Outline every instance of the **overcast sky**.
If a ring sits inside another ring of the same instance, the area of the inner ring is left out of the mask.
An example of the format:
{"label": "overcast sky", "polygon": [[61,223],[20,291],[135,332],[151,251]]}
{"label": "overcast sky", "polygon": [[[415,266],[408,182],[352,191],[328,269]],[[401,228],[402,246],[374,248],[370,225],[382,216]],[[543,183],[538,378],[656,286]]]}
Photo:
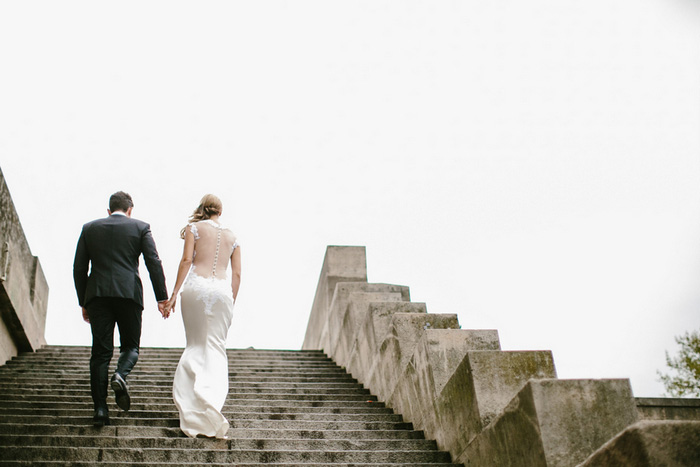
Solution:
{"label": "overcast sky", "polygon": [[[663,393],[655,371],[665,368],[664,350],[675,351],[674,336],[700,327],[700,3],[692,0],[344,1],[323,0],[191,2],[99,1],[0,2],[0,162],[33,253],[39,257],[51,287],[46,333],[49,344],[90,344],[89,326],[82,322],[72,282],[73,253],[82,224],[106,214],[108,196],[117,189],[130,192],[135,200],[134,216],[149,222],[172,287],[182,246],[178,233],[203,194],[210,192],[223,198],[225,222],[240,236],[243,256],[243,280],[228,346],[297,349],[301,346],[326,245],[366,245],[370,281],[409,285],[413,301],[426,301],[429,313],[458,313],[463,329],[498,328],[504,350],[552,349],[560,378],[630,377],[636,396],[653,396]],[[183,346],[185,338],[180,316],[161,321],[146,272],[143,346]]]}

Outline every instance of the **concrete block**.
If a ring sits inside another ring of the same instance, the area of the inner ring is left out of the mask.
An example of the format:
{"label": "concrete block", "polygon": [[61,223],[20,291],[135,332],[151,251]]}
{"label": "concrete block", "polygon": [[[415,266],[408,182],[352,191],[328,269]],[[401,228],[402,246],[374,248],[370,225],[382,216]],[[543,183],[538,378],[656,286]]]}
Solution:
{"label": "concrete block", "polygon": [[326,252],[317,287],[316,292],[309,319],[302,349],[307,350],[314,350],[321,349],[321,343],[324,338],[324,332],[327,332],[327,323],[329,308],[337,282],[367,282],[366,255],[365,247],[359,246],[328,246]]}
{"label": "concrete block", "polygon": [[[368,317],[369,307],[371,302],[401,302],[402,298],[402,294],[397,292],[353,292],[349,294],[347,305],[344,312],[341,309],[332,311],[331,319],[333,323],[338,326],[337,340],[331,343],[332,350],[330,352],[335,362],[340,366],[347,367],[349,362],[351,353],[356,341],[356,337],[360,330],[363,323]],[[334,319],[337,315],[337,321]]]}
{"label": "concrete block", "polygon": [[636,403],[640,420],[695,420],[700,421],[700,399],[694,398],[636,398]]}
{"label": "concrete block", "polygon": [[455,461],[470,466],[532,466],[563,467],[575,466],[582,462],[609,439],[638,419],[629,380],[565,380],[547,379],[529,381],[496,419],[471,441],[463,453],[457,455]]}
{"label": "concrete block", "polygon": [[556,371],[551,351],[506,351],[502,352],[484,351],[482,352],[470,352],[468,356],[468,370],[478,407],[478,413],[483,426],[488,425],[503,409],[530,379],[556,378]]}
{"label": "concrete block", "polygon": [[437,400],[444,387],[470,351],[493,349],[495,353],[502,353],[494,350],[500,348],[497,332],[493,330],[426,329],[425,329],[419,342],[416,346],[411,358],[387,402],[418,428],[432,434],[438,431]]}
{"label": "concrete block", "polygon": [[39,261],[31,252],[3,175],[0,170],[0,316],[3,322],[0,334],[2,354],[0,358],[7,359],[19,352],[33,351],[45,344],[44,333],[48,299],[48,285]]}
{"label": "concrete block", "polygon": [[[413,354],[412,350],[418,342],[423,336],[425,331],[438,330],[459,330],[460,326],[456,314],[402,314],[393,316],[390,325],[393,333],[397,336],[403,350],[400,364],[400,368],[404,369]],[[456,332],[458,333],[442,333],[432,334],[434,340],[439,335],[441,339],[445,339],[454,341],[447,347],[454,348],[464,348],[464,339],[476,339],[475,333]],[[495,331],[489,334],[492,338],[495,334],[496,343],[499,339]],[[496,348],[499,348],[497,343]]]}
{"label": "concrete block", "polygon": [[[408,365],[417,344],[427,331],[437,332],[442,327],[459,327],[456,315],[420,314],[401,313],[393,315],[389,330],[379,348],[379,354],[368,376],[368,387],[386,402],[392,395],[397,384]],[[466,334],[462,333],[463,338],[466,339]],[[456,345],[463,346],[464,342]]]}
{"label": "concrete block", "polygon": [[662,466],[685,467],[697,467],[700,463],[700,421],[641,421],[629,427],[617,436],[604,445],[585,461],[578,467],[655,467]]}
{"label": "concrete block", "polygon": [[438,396],[435,408],[438,422],[434,436],[440,446],[448,446],[452,453],[462,453],[471,440],[481,432],[503,409],[531,378],[556,378],[556,373],[551,352],[545,351],[468,351]]}
{"label": "concrete block", "polygon": [[2,365],[13,357],[18,355],[18,350],[14,342],[14,340],[10,331],[5,324],[4,320],[0,319],[0,365]]}
{"label": "concrete block", "polygon": [[[349,283],[341,282],[337,284],[331,301],[326,323],[326,328],[322,334],[321,347],[330,357],[335,359],[334,351],[342,329],[348,307],[353,300],[354,294],[361,293],[386,294],[400,294],[402,301],[410,302],[409,287],[390,284],[381,284],[361,282],[353,282]],[[375,295],[373,299],[381,301],[383,295]],[[396,296],[392,296],[393,301]]]}
{"label": "concrete block", "polygon": [[367,315],[362,321],[354,342],[348,362],[347,369],[356,379],[367,386],[369,381],[367,376],[371,374],[379,353],[379,347],[390,329],[390,325],[393,315],[397,313],[406,314],[419,314],[425,316],[427,311],[424,303],[402,302],[372,302],[368,303]]}

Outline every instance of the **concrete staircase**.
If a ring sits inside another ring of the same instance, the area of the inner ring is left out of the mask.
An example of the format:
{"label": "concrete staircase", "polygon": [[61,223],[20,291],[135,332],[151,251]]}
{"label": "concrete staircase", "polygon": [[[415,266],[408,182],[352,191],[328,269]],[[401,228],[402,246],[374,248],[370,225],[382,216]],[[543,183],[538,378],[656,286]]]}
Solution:
{"label": "concrete staircase", "polygon": [[128,413],[121,412],[109,397],[111,425],[98,429],[91,426],[92,404],[90,397],[88,369],[89,348],[48,346],[34,353],[21,354],[0,368],[0,466],[41,465],[102,466],[231,465],[252,467],[267,464],[282,466],[451,466],[450,454],[436,450],[436,442],[423,439],[423,435],[373,396],[321,351],[229,350],[230,389],[224,412],[231,424],[228,440],[188,439],[180,432],[177,412],[172,399],[172,379],[182,349],[143,348],[135,370],[129,378],[132,407]]}

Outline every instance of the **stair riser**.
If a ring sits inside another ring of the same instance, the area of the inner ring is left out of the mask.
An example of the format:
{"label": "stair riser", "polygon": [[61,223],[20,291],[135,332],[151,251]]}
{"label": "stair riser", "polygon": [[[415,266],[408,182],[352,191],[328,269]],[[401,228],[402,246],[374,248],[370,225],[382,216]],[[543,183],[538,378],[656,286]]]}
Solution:
{"label": "stair riser", "polygon": [[[271,421],[282,420],[291,421],[295,420],[304,421],[324,421],[335,422],[344,421],[381,422],[402,423],[402,416],[389,414],[384,415],[376,414],[332,414],[322,413],[318,414],[308,413],[267,414],[259,413],[234,412],[224,410],[223,414],[229,421],[244,420],[264,420]],[[78,410],[65,410],[37,409],[30,410],[22,409],[2,409],[0,413],[0,418],[7,419],[8,416],[18,416],[27,418],[56,417],[82,417],[89,418],[93,416],[93,410],[88,409]],[[112,418],[117,417],[121,419],[138,419],[142,418],[157,419],[174,419],[179,417],[178,411],[145,411],[131,410],[128,414],[117,412],[111,414]]]}
{"label": "stair riser", "polygon": [[[267,407],[269,408],[278,406],[291,407],[370,407],[384,407],[384,404],[375,400],[370,402],[370,397],[351,400],[338,400],[337,397],[332,400],[326,400],[322,398],[308,398],[308,396],[298,396],[284,399],[272,397],[266,398],[253,398],[245,399],[229,397],[226,402],[225,407],[237,405],[247,405]],[[27,402],[31,402],[36,401],[43,402],[47,399],[45,395],[0,395],[0,404],[8,404],[16,401]],[[152,404],[172,404],[172,397],[165,396],[163,397],[143,397],[136,399],[132,398],[132,405],[146,406]],[[68,403],[74,403],[91,404],[91,400],[89,396],[65,396],[60,398],[52,397],[51,399],[56,402],[64,401]],[[302,401],[302,397],[307,398]]]}
{"label": "stair riser", "polygon": [[[291,414],[300,413],[327,414],[368,415],[372,414],[383,415],[393,415],[392,409],[383,407],[372,407],[368,408],[360,407],[355,408],[349,407],[285,407],[277,405],[272,407],[249,405],[238,405],[228,404],[223,407],[223,412],[266,414]],[[0,402],[0,413],[12,413],[5,410],[32,411],[36,413],[44,413],[41,411],[69,411],[69,413],[76,413],[84,410],[92,413],[92,406],[83,402],[78,403],[56,402],[6,402]],[[173,404],[150,404],[146,406],[147,413],[173,413]],[[129,413],[133,415],[140,409],[132,407]]]}
{"label": "stair riser", "polygon": [[[235,428],[286,429],[309,430],[407,430],[412,428],[411,424],[402,422],[346,421],[339,422],[331,421],[279,420],[249,419],[235,420],[237,419],[229,419],[230,425]],[[25,415],[3,415],[3,424],[15,424],[24,423],[28,425],[41,425],[45,424],[62,425],[88,425],[92,423],[92,417],[66,416],[33,416],[29,418]],[[124,414],[120,415],[113,414],[110,418],[110,424],[117,426],[138,426],[179,427],[179,418],[131,418]]]}
{"label": "stair riser", "polygon": [[[165,463],[143,462],[77,462],[73,461],[69,462],[57,461],[53,462],[21,461],[4,461],[0,460],[0,466],[5,467],[24,467],[28,466],[35,467],[186,467],[201,466],[201,463],[177,463],[169,462]],[[389,467],[455,467],[455,464],[441,463],[417,463],[413,462],[407,463],[358,463],[354,462],[349,464],[347,463],[275,463],[274,467]],[[264,467],[270,465],[269,463],[249,463],[236,463],[235,467]],[[214,463],[206,462],[207,467],[230,467],[232,463]]]}
{"label": "stair riser", "polygon": [[[89,424],[57,426],[53,424],[29,425],[22,423],[15,424],[0,424],[0,435],[70,436],[78,437],[83,436],[128,437],[149,437],[184,438],[184,434],[177,428],[142,426],[122,426],[110,425],[98,429]],[[332,430],[328,431],[320,430],[296,429],[279,430],[271,429],[240,429],[232,428],[227,435],[235,442],[236,439],[305,439],[319,440],[332,439],[334,440],[345,439],[379,440],[384,439],[422,439],[422,432],[410,430],[366,430]]]}
{"label": "stair riser", "polygon": [[392,452],[382,451],[375,452],[367,451],[312,451],[300,452],[296,451],[218,450],[193,449],[189,450],[171,449],[135,449],[131,450],[104,448],[69,448],[49,447],[29,448],[4,447],[3,452],[9,457],[20,460],[42,459],[47,457],[55,459],[82,461],[160,462],[261,462],[265,463],[282,462],[412,462],[449,462],[444,453],[427,451],[408,452],[396,451]]}
{"label": "stair riser", "polygon": [[207,449],[218,448],[252,450],[256,449],[271,450],[323,450],[327,451],[350,450],[399,450],[403,451],[430,450],[435,449],[435,441],[419,440],[313,440],[290,439],[286,440],[254,439],[216,440],[180,438],[118,438],[93,436],[89,437],[53,436],[54,437],[9,435],[0,437],[0,446],[40,446],[73,447],[79,446],[117,448],[175,448],[179,449],[198,448],[203,448]]}
{"label": "stair riser", "polygon": [[[356,383],[334,382],[302,383],[284,382],[264,382],[242,381],[230,379],[229,386],[244,389],[317,389],[325,391],[327,390],[348,389],[364,389],[361,384]],[[23,388],[54,389],[52,388],[82,389],[91,387],[89,381],[85,379],[55,378],[48,379],[30,378],[17,378],[13,380],[0,380],[0,392],[4,392],[4,389]],[[140,386],[149,387],[157,387],[160,389],[172,389],[173,380],[166,380],[156,381],[144,378],[128,378],[129,387],[136,387]]]}

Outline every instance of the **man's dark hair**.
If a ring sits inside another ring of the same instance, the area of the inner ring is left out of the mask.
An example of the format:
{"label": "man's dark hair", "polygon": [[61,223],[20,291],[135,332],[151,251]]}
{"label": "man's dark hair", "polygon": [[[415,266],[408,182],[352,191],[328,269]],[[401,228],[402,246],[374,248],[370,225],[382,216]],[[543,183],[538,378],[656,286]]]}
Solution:
{"label": "man's dark hair", "polygon": [[109,200],[109,209],[111,212],[120,211],[126,212],[130,207],[133,207],[133,201],[130,195],[122,191],[118,191],[112,195]]}

